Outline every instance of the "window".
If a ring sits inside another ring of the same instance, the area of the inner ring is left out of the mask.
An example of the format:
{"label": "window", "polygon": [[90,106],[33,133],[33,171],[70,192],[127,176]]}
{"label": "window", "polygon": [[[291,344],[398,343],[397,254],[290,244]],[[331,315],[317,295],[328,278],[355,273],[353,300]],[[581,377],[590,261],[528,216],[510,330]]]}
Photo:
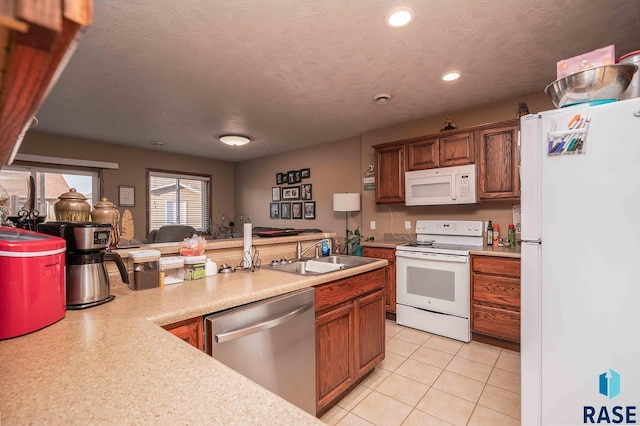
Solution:
{"label": "window", "polygon": [[210,214],[210,176],[185,174],[174,172],[164,172],[148,170],[149,216],[149,231],[168,225],[174,225],[178,224],[191,226],[199,231],[206,231],[208,227]]}
{"label": "window", "polygon": [[68,192],[70,188],[74,188],[86,197],[88,202],[93,206],[99,200],[99,171],[90,170],[86,171],[43,167],[17,166],[13,165],[3,167],[0,171],[0,193],[6,193],[9,198],[9,217],[17,216],[19,211],[24,208],[29,196],[29,176],[33,177],[35,182],[34,209],[38,211],[40,216],[46,216],[46,221],[56,220],[54,206],[61,194]]}

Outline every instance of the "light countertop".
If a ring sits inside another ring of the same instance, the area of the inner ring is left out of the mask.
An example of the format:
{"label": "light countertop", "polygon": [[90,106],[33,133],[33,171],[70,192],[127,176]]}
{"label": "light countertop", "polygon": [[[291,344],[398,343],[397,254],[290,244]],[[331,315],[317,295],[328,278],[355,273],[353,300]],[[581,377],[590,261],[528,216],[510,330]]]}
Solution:
{"label": "light countertop", "polygon": [[[492,246],[485,245],[469,252],[473,255],[481,255],[494,256],[507,257],[520,258],[520,246],[516,244],[516,247],[500,247],[496,245]],[[395,249],[396,246],[401,244],[406,243],[407,239],[392,239],[386,238],[384,239],[371,241],[362,243],[362,247],[371,247]]]}
{"label": "light countertop", "polygon": [[499,247],[498,245],[488,246],[485,244],[481,249],[473,250],[469,253],[472,255],[480,255],[495,256],[504,257],[521,258],[521,247],[517,243],[515,247]]}
{"label": "light countertop", "polygon": [[370,264],[318,276],[306,277],[272,270],[264,266],[255,272],[234,272],[148,290],[134,291],[123,285],[113,285],[111,293],[117,297],[109,303],[79,311],[67,311],[65,319],[28,335],[0,341],[0,419],[3,425],[30,424],[322,424],[319,420],[256,384],[159,327],[169,324],[383,267],[388,263],[384,259]]}

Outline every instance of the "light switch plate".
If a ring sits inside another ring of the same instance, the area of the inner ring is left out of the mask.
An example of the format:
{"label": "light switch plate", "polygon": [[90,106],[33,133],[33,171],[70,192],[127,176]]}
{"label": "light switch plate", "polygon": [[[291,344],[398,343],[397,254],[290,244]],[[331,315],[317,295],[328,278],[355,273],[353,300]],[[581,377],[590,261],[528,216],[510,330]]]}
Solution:
{"label": "light switch plate", "polygon": [[376,224],[376,222],[374,221],[370,221],[370,228],[371,230],[375,230]]}
{"label": "light switch plate", "polygon": [[411,221],[405,221],[405,230],[411,230],[412,228]]}

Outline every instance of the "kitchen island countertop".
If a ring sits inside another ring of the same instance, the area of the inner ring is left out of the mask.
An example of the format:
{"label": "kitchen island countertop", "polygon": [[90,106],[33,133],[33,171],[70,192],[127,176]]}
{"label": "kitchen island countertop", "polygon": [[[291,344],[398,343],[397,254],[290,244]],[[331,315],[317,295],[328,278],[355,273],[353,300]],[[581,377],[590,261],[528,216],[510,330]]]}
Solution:
{"label": "kitchen island countertop", "polygon": [[108,303],[80,311],[67,311],[65,319],[28,335],[0,341],[0,414],[3,424],[163,424],[323,424],[319,420],[263,388],[159,327],[165,325],[380,268],[388,264],[384,259],[373,263],[318,276],[306,277],[275,271],[265,266],[254,272],[234,272],[147,290],[133,291],[123,285],[113,285],[111,293],[117,297]]}

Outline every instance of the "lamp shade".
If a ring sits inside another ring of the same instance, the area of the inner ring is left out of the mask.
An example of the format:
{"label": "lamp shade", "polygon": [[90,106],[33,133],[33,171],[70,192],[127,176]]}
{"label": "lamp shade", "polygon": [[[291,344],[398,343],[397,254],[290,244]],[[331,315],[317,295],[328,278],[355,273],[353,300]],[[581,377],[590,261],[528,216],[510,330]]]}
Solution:
{"label": "lamp shade", "polygon": [[360,211],[360,193],[340,193],[336,194],[333,194],[333,211],[343,211],[347,212],[352,211]]}

